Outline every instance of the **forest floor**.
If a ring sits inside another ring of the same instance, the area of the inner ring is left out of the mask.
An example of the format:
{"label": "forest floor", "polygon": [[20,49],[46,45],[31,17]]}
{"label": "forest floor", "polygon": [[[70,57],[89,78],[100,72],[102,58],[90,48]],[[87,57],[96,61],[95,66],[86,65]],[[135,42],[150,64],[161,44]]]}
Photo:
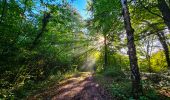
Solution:
{"label": "forest floor", "polygon": [[[64,78],[59,82],[54,82],[56,83],[52,84],[47,88],[43,88],[35,93],[32,93],[32,95],[27,97],[28,100],[122,100],[130,98],[131,94],[131,93],[126,91],[131,91],[131,82],[129,78],[127,77],[120,76],[112,77],[107,76],[107,77],[101,74],[97,74],[97,73],[94,74],[90,72],[77,72],[77,73],[69,75]],[[165,77],[158,74],[152,74],[144,73],[140,75],[142,75],[143,87],[145,92],[143,97],[149,98],[145,100],[170,100],[170,86],[169,81],[170,83],[169,77]],[[128,74],[128,72],[126,76],[130,76]]]}
{"label": "forest floor", "polygon": [[28,100],[35,100],[39,99],[52,100],[113,100],[111,96],[103,87],[96,82],[94,77],[92,73],[88,72],[80,72],[82,73],[78,73],[66,79],[65,79],[57,84],[53,86],[48,88],[49,89],[44,90],[41,92],[36,94],[36,95],[28,97]]}

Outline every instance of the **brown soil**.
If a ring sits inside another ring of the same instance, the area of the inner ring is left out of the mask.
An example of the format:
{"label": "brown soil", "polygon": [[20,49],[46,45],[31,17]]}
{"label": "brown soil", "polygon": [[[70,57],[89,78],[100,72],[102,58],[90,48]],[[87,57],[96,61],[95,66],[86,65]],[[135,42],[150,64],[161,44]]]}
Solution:
{"label": "brown soil", "polygon": [[70,78],[66,79],[59,83],[59,85],[53,86],[46,90],[41,93],[37,94],[33,96],[28,97],[28,100],[114,100],[108,94],[103,87],[98,84],[95,82],[92,74],[87,72],[88,73],[85,73],[77,74]]}

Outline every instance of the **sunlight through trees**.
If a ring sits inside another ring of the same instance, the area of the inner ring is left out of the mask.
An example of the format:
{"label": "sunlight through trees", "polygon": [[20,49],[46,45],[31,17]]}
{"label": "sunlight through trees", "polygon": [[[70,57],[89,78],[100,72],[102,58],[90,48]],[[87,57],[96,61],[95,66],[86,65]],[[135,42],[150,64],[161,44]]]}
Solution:
{"label": "sunlight through trees", "polygon": [[[32,100],[32,98],[43,100],[61,97],[65,100],[67,96],[72,100],[97,100],[114,100],[169,100],[170,96],[170,13],[170,0],[0,0],[0,83],[0,99],[5,100]],[[69,91],[60,93],[59,95],[60,89],[68,90]],[[74,89],[69,89],[70,86]],[[74,82],[77,82],[75,86]]]}

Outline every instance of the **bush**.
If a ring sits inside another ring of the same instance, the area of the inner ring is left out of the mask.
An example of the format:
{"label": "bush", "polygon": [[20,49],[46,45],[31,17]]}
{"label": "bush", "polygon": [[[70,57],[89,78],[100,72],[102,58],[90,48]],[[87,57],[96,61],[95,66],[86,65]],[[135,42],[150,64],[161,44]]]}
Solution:
{"label": "bush", "polygon": [[114,77],[121,77],[119,78],[125,77],[125,75],[121,69],[119,68],[110,67],[106,69],[103,73],[105,76]]}
{"label": "bush", "polygon": [[117,82],[113,82],[111,86],[111,92],[114,97],[119,100],[124,100],[129,98],[131,94],[131,85],[130,81],[124,80],[125,81]]}

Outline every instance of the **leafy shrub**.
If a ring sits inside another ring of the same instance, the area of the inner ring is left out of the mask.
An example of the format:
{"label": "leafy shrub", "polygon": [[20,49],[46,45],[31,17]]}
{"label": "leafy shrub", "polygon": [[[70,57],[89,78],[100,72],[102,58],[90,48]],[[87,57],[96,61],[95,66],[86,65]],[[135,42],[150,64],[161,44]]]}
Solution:
{"label": "leafy shrub", "polygon": [[113,82],[111,86],[111,92],[114,97],[119,100],[129,99],[128,98],[130,97],[131,93],[131,83],[129,81],[125,80],[124,81],[118,82]]}
{"label": "leafy shrub", "polygon": [[119,68],[110,67],[106,69],[103,73],[105,76],[114,77],[119,77],[120,78],[125,77],[125,75],[121,69]]}
{"label": "leafy shrub", "polygon": [[153,71],[156,72],[162,72],[167,71],[167,64],[165,56],[163,51],[160,51],[156,52],[156,53],[152,55],[151,60],[151,66]]}

